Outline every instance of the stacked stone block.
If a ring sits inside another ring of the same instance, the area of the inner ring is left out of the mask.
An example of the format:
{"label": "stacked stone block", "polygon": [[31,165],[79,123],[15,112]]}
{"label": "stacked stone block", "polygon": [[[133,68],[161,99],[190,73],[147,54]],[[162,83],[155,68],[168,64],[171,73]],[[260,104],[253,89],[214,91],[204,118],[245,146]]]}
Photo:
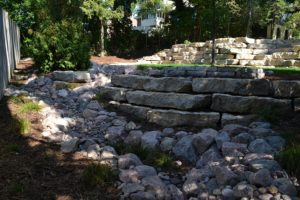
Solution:
{"label": "stacked stone block", "polygon": [[[300,67],[300,56],[299,52],[300,46],[300,40],[281,40],[259,39],[255,39],[244,37],[240,37],[238,38],[222,38],[216,39],[215,44],[216,49],[215,50],[216,65],[229,65],[252,66],[291,66]],[[181,44],[173,45],[171,49],[167,49],[157,53],[154,56],[146,57],[142,60],[152,63],[158,63],[169,64],[173,63],[178,64],[190,64],[194,63],[203,64],[210,64],[212,56],[212,41],[208,41],[204,42],[200,42],[188,44]]]}
{"label": "stacked stone block", "polygon": [[261,115],[265,112],[275,114],[293,113],[300,110],[300,81],[277,80],[234,78],[206,77],[153,77],[145,75],[114,75],[112,78],[112,87],[100,87],[100,93],[108,99],[113,101],[112,105],[122,111],[138,117],[144,120],[164,126],[210,126],[225,125],[231,123],[237,123],[246,124]]}

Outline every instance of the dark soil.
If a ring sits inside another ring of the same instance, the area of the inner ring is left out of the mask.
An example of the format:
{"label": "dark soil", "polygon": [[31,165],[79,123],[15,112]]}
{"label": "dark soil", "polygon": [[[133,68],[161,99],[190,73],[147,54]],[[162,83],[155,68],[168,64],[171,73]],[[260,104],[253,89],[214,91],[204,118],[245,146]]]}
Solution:
{"label": "dark soil", "polygon": [[[118,199],[118,190],[112,186],[98,187],[93,189],[85,187],[82,181],[82,174],[84,170],[91,162],[85,159],[79,154],[65,154],[61,153],[59,145],[44,140],[41,136],[42,127],[39,114],[36,113],[18,114],[19,105],[6,98],[0,100],[0,193],[0,199],[3,200],[34,200],[75,200],[80,199],[84,200],[91,199]],[[16,126],[19,117],[26,118],[32,123],[31,127],[30,134],[26,135],[22,135],[18,126]]]}

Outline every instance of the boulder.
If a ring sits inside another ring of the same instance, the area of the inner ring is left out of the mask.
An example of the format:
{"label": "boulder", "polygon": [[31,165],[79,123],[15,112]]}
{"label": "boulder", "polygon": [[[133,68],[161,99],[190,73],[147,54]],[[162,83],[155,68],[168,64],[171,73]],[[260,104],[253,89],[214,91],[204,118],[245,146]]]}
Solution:
{"label": "boulder", "polygon": [[156,198],[154,194],[153,193],[140,191],[139,192],[131,194],[130,197],[131,200],[156,200]]}
{"label": "boulder", "polygon": [[71,71],[54,71],[53,74],[55,80],[68,82],[75,83],[84,83],[89,82],[91,81],[91,77],[89,73],[88,72],[80,71],[75,71],[77,72]]}
{"label": "boulder", "polygon": [[233,188],[234,194],[235,197],[238,198],[246,197],[250,198],[253,197],[254,188],[251,185],[243,183],[240,183]]}
{"label": "boulder", "polygon": [[98,96],[99,94],[101,98],[100,100],[112,100],[121,102],[126,101],[127,101],[126,96],[126,94],[129,90],[125,88],[109,87],[107,86],[103,87],[105,86],[99,88]]}
{"label": "boulder", "polygon": [[284,147],[286,142],[284,141],[286,140],[279,136],[268,136],[270,137],[266,137],[265,139],[269,145],[277,151],[279,151],[283,150]]}
{"label": "boulder", "polygon": [[214,141],[214,139],[218,132],[212,129],[204,129],[202,132],[197,134],[193,136],[193,144],[195,148],[198,152],[200,154],[207,150]]}
{"label": "boulder", "polygon": [[214,166],[213,165],[212,170],[215,176],[218,183],[218,184],[223,185],[231,184],[229,183],[232,181],[236,181],[238,180],[238,176],[227,166],[221,166],[217,165],[219,166]]}
{"label": "boulder", "polygon": [[274,181],[274,184],[282,194],[284,194],[288,195],[292,197],[296,197],[297,193],[297,191],[293,183],[287,178],[279,178]]}
{"label": "boulder", "polygon": [[221,149],[224,142],[230,142],[230,138],[228,133],[224,131],[222,131],[216,135],[215,140],[216,143],[218,148]]}
{"label": "boulder", "polygon": [[118,157],[118,167],[121,169],[128,169],[132,166],[135,166],[142,165],[142,163],[140,159],[134,154],[130,153],[123,155]]}
{"label": "boulder", "polygon": [[124,144],[131,145],[135,146],[140,145],[141,141],[141,137],[143,136],[143,132],[138,130],[133,130],[135,131],[130,131],[128,135],[125,139],[124,141],[126,143]]}
{"label": "boulder", "polygon": [[79,144],[79,139],[77,138],[73,138],[71,139],[66,141],[61,144],[61,148],[62,152],[66,153],[70,153],[76,151]]}
{"label": "boulder", "polygon": [[246,133],[242,133],[232,138],[232,142],[239,143],[248,144],[254,140],[255,140],[255,137],[254,136],[250,134],[245,132]]}
{"label": "boulder", "polygon": [[174,200],[183,200],[185,199],[182,191],[174,185],[170,184],[172,185],[168,185],[168,189],[170,196],[171,194],[171,199]]}
{"label": "boulder", "polygon": [[230,124],[235,124],[246,125],[246,126],[250,124],[253,120],[257,119],[259,117],[256,115],[238,115],[234,114],[222,113],[221,124],[223,126]]}
{"label": "boulder", "polygon": [[142,184],[145,188],[146,193],[147,192],[150,192],[154,194],[157,200],[171,200],[171,196],[167,187],[158,176],[146,176],[146,177],[142,179]]}
{"label": "boulder", "polygon": [[259,159],[258,160],[254,160],[250,162],[249,161],[249,165],[253,170],[257,171],[261,169],[268,169],[268,170],[273,172],[276,171],[281,170],[281,168],[279,164],[275,160]]}
{"label": "boulder", "polygon": [[197,159],[197,155],[195,149],[194,149],[192,141],[193,141],[192,136],[184,136],[176,143],[172,150],[175,155],[176,156],[183,159],[188,161],[192,163],[195,163]]}
{"label": "boulder", "polygon": [[273,180],[271,176],[270,171],[267,169],[261,169],[255,173],[251,174],[249,178],[250,179],[250,183],[258,186],[266,187],[271,185]]}
{"label": "boulder", "polygon": [[202,154],[199,160],[197,161],[196,166],[200,168],[210,163],[210,162],[214,162],[221,161],[223,158],[220,153],[217,147],[216,146],[212,146],[212,147]]}
{"label": "boulder", "polygon": [[270,154],[274,153],[274,149],[263,139],[257,139],[253,141],[252,141],[249,146],[250,147],[248,147],[251,152],[256,153],[265,153]]}
{"label": "boulder", "polygon": [[157,148],[159,144],[159,139],[161,136],[161,132],[159,131],[151,131],[149,132],[145,132],[141,138],[141,144],[142,148],[146,149],[153,150]]}
{"label": "boulder", "polygon": [[224,156],[231,156],[235,157],[244,156],[248,151],[247,146],[248,145],[244,144],[229,142],[225,142],[224,144],[223,142],[222,148],[222,152]]}
{"label": "boulder", "polygon": [[160,145],[160,149],[163,151],[168,151],[172,150],[173,146],[176,144],[176,140],[172,138],[168,137],[165,137],[162,141]]}

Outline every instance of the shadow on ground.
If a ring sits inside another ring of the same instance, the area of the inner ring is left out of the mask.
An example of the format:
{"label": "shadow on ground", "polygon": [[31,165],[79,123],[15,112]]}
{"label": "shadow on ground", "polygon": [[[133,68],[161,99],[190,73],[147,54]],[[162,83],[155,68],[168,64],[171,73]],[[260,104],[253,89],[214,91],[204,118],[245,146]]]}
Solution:
{"label": "shadow on ground", "polygon": [[62,154],[59,145],[47,142],[41,136],[42,127],[39,114],[31,112],[24,114],[22,117],[30,121],[31,127],[28,133],[24,133],[24,126],[28,126],[20,119],[19,106],[9,98],[3,98],[0,102],[0,194],[0,200],[20,199],[24,200],[55,199],[60,200],[83,199],[117,199],[117,193],[114,188],[106,187],[100,187],[92,189],[86,188],[82,182],[82,173],[86,167],[90,162],[76,154]]}

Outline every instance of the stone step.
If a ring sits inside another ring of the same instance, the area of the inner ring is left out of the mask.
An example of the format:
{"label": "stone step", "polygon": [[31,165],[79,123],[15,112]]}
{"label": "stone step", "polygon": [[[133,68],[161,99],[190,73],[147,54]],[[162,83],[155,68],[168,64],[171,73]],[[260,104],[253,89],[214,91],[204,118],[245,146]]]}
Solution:
{"label": "stone step", "polygon": [[224,94],[213,94],[212,103],[211,109],[214,111],[224,112],[237,113],[243,113],[247,114],[251,113],[258,114],[264,114],[264,112],[270,112],[274,114],[280,114],[285,113],[292,112],[292,100],[284,99],[278,99],[267,97],[261,97],[251,96],[247,97],[243,96],[235,96]]}
{"label": "stone step", "polygon": [[172,77],[156,78],[143,76],[129,75],[114,75],[116,76],[112,76],[112,80],[111,81],[114,86],[118,86],[126,88],[130,88],[139,90],[152,91],[161,92],[159,91],[170,92],[180,92],[178,93],[191,92],[192,90],[192,82],[190,78],[176,78]]}
{"label": "stone step", "polygon": [[273,94],[272,84],[269,80],[263,79],[243,79],[221,78],[194,78],[192,83],[193,91],[197,93],[224,93],[240,95],[245,96],[255,95],[256,96],[268,96]]}
{"label": "stone step", "polygon": [[145,120],[149,122],[157,124],[164,127],[180,127],[184,126],[203,127],[216,127],[220,125],[224,126],[228,124],[236,123],[244,125],[249,125],[254,119],[258,119],[256,115],[236,115],[225,113],[221,114],[217,112],[193,112],[173,110],[159,109],[153,109],[148,107],[142,106],[138,106],[130,104],[125,103],[113,102],[113,101],[109,104],[118,110],[118,111],[123,112],[128,114],[132,117],[135,117],[141,120]]}
{"label": "stone step", "polygon": [[195,95],[175,93],[163,93],[155,92],[135,91],[128,91],[126,95],[127,101],[131,104],[161,108],[171,108],[181,110],[190,110],[209,109],[209,108],[211,104],[211,95]]}

